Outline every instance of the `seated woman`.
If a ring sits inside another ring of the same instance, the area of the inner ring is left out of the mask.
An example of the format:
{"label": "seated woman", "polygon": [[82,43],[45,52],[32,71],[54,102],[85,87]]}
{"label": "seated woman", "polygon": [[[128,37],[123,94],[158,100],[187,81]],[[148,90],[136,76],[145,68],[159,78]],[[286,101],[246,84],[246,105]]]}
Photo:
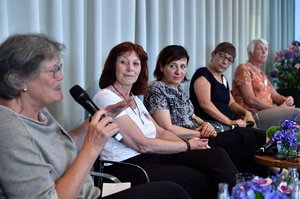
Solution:
{"label": "seated woman", "polygon": [[273,125],[278,125],[285,119],[292,119],[292,115],[296,114],[300,115],[300,108],[294,108],[294,100],[292,96],[285,97],[279,94],[271,83],[268,77],[262,69],[263,64],[266,62],[268,54],[268,44],[266,40],[262,39],[253,39],[249,44],[247,48],[248,54],[248,62],[244,64],[240,64],[236,69],[233,80],[233,84],[232,91],[234,99],[242,106],[247,109],[253,113],[257,122],[257,126],[262,129],[266,129]]}
{"label": "seated woman", "polygon": [[[150,178],[150,181],[165,180],[170,180],[175,182],[182,186],[193,198],[216,198],[217,194],[217,184],[220,182],[227,182],[231,188],[235,183],[235,176],[237,170],[226,152],[221,148],[210,149],[208,145],[208,140],[197,137],[188,140],[184,140],[170,132],[162,128],[154,121],[141,101],[136,95],[144,94],[147,89],[148,73],[147,60],[148,58],[146,53],[141,46],[128,42],[124,42],[119,44],[112,48],[105,62],[99,83],[100,91],[94,96],[94,103],[100,107],[105,107],[131,97],[133,97],[135,102],[131,107],[126,109],[114,119],[118,125],[124,141],[119,142],[111,137],[101,153],[101,157],[105,159],[128,162],[138,164],[146,170]],[[110,173],[117,173],[121,170],[114,165],[108,169]],[[127,175],[132,177],[133,182],[138,181],[139,176],[129,172]],[[125,175],[121,173],[116,176]]]}
{"label": "seated woman", "polygon": [[250,165],[254,165],[252,158],[252,152],[265,143],[265,133],[259,130],[251,129],[236,129],[216,134],[213,127],[207,122],[205,122],[194,114],[194,108],[189,98],[184,93],[180,84],[186,79],[187,67],[189,56],[187,52],[182,46],[172,45],[166,47],[159,53],[155,70],[154,75],[158,80],[152,83],[144,97],[144,103],[149,112],[157,123],[166,129],[183,138],[191,139],[197,137],[203,138],[204,137],[209,138],[209,146],[213,147],[223,147],[227,152],[240,171],[246,171],[260,174],[258,170],[259,166],[248,168]]}
{"label": "seated woman", "polygon": [[[61,82],[63,78],[61,60],[63,45],[42,34],[26,34],[22,35],[13,35],[1,44],[0,49],[0,161],[0,198],[7,198],[14,199],[19,198],[84,199],[92,199],[101,198],[99,188],[94,186],[93,181],[89,173],[95,161],[109,138],[115,134],[119,129],[116,123],[115,124],[110,116],[100,119],[107,111],[101,110],[94,114],[90,122],[86,122],[68,133],[58,123],[47,110],[46,106],[62,100]],[[172,197],[180,199],[186,199],[190,198],[182,188],[172,182],[158,182],[138,186],[104,197],[105,199],[146,198],[150,199],[157,198],[162,199]],[[84,140],[80,150],[76,147],[75,142],[79,136],[83,134]],[[109,108],[127,108],[129,102],[123,101]]]}
{"label": "seated woman", "polygon": [[205,120],[216,121],[222,123],[223,125],[230,126],[236,124],[240,127],[245,127],[247,121],[255,121],[251,113],[251,112],[241,106],[236,102],[231,94],[228,82],[223,74],[230,66],[234,61],[236,54],[235,48],[232,44],[227,42],[224,42],[219,44],[211,54],[211,62],[208,66],[197,69],[193,76],[191,80],[190,87],[190,99],[194,106],[195,110],[195,114]]}

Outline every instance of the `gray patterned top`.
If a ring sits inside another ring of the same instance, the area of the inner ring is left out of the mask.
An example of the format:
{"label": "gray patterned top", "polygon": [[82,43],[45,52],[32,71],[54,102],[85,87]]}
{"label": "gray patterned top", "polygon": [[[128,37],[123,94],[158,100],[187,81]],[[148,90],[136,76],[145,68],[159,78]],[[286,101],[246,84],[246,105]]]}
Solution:
{"label": "gray patterned top", "polygon": [[170,111],[171,119],[172,123],[179,126],[191,129],[194,129],[199,126],[196,120],[191,117],[194,113],[194,109],[192,104],[189,98],[185,94],[180,84],[177,91],[168,85],[160,81],[154,81],[149,87],[147,92],[144,97],[144,103],[150,114],[152,114],[158,109],[167,109]]}

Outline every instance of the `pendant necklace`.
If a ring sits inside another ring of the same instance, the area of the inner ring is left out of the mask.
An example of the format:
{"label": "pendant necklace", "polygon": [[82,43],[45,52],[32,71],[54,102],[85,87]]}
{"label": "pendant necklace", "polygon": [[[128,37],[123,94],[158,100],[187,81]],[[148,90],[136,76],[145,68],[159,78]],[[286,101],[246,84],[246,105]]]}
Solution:
{"label": "pendant necklace", "polygon": [[[130,107],[135,114],[136,115],[138,115],[139,116],[140,120],[142,123],[143,125],[144,123],[144,122],[141,117],[141,113],[137,103],[136,104],[135,98],[133,98],[137,109],[138,110],[138,114],[136,112],[130,105]],[[112,86],[126,101],[126,97],[113,85]],[[133,96],[134,95],[130,92],[129,96]]]}

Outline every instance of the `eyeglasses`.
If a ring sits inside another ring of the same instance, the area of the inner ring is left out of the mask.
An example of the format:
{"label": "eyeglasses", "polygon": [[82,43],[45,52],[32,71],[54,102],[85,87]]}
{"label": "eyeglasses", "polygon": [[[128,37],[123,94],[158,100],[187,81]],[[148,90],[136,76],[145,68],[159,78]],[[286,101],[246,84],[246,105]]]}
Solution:
{"label": "eyeglasses", "polygon": [[61,76],[62,72],[62,63],[57,63],[59,64],[54,65],[53,69],[43,71],[41,72],[52,73],[52,77],[55,78],[56,78],[59,73]]}
{"label": "eyeglasses", "polygon": [[226,53],[220,52],[218,52],[218,54],[222,60],[226,60],[227,59],[229,63],[232,63],[230,64],[234,63],[234,61],[233,57],[228,57],[224,54]]}

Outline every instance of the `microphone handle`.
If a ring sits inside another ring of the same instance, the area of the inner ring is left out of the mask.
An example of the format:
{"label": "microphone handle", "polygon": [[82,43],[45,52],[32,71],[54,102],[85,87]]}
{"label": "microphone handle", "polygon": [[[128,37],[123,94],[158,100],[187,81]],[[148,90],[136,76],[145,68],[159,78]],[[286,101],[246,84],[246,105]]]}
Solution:
{"label": "microphone handle", "polygon": [[91,115],[93,115],[99,110],[98,107],[97,107],[89,100],[84,101],[88,104],[90,109],[86,111],[88,111]]}
{"label": "microphone handle", "polygon": [[262,152],[265,152],[267,150],[276,143],[271,139],[272,140],[270,140],[260,148],[261,153]]}
{"label": "microphone handle", "polygon": [[[80,86],[76,85],[70,89],[70,92],[72,96],[78,104],[79,103],[92,117],[99,109],[94,103],[88,95]],[[117,141],[122,141],[123,138],[119,131],[113,136]],[[102,115],[100,119],[101,120],[106,115]],[[79,95],[77,94],[80,93]]]}

